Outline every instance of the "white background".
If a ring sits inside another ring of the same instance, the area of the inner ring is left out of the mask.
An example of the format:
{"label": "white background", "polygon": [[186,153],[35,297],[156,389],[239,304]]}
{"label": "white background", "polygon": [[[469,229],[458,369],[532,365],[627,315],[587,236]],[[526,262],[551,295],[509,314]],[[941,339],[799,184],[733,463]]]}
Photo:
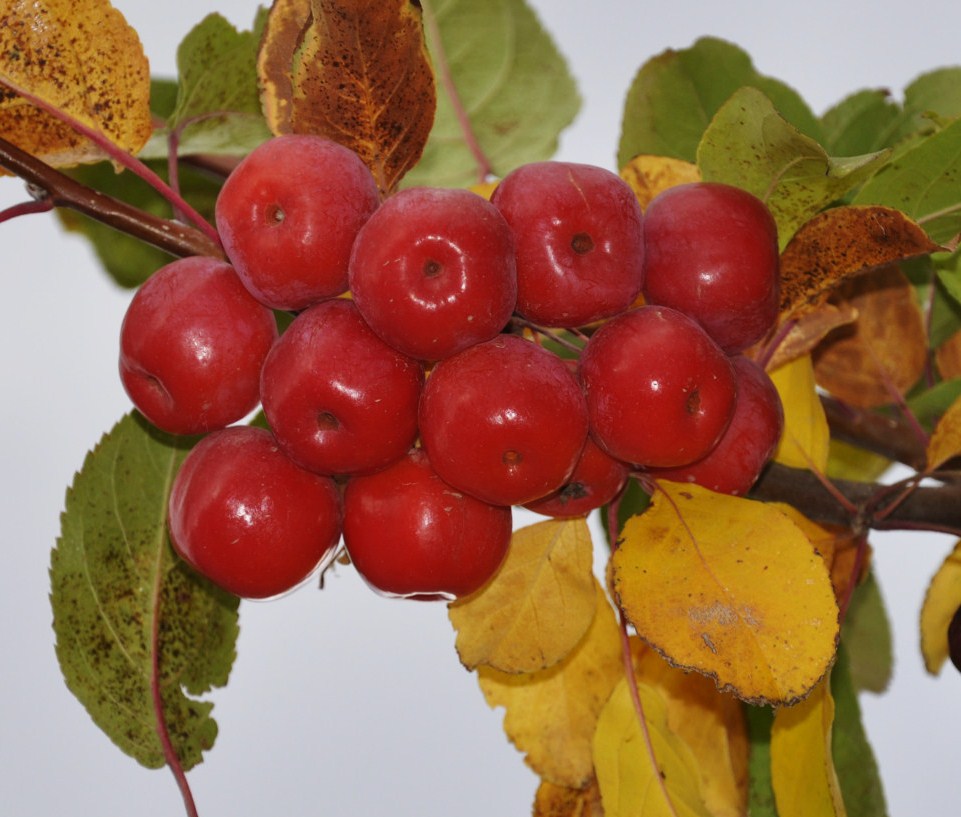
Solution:
{"label": "white background", "polygon": [[[487,709],[474,679],[458,665],[444,605],[389,601],[372,595],[349,570],[341,569],[322,593],[308,587],[278,602],[242,605],[239,654],[229,686],[213,696],[220,733],[216,747],[190,776],[201,815],[351,816],[528,814],[536,781],[501,731],[501,712]],[[54,656],[47,572],[65,488],[87,450],[129,407],[116,376],[117,333],[129,294],[115,288],[93,262],[84,241],[62,234],[51,216],[33,216],[0,225],[3,318],[0,322],[1,435],[0,545],[5,556],[0,578],[0,815],[116,817],[182,814],[181,798],[167,770],[146,771],[114,747],[65,688]],[[560,158],[613,167],[624,92],[641,62],[668,47],[683,48],[705,33],[727,38],[749,51],[758,69],[794,85],[818,113],[849,92],[864,87],[887,87],[896,95],[921,71],[961,63],[957,40],[961,9],[954,0],[900,7],[895,16],[866,0],[809,0],[805,4],[668,2],[536,0],[535,5],[577,75],[585,102],[580,118],[564,137]],[[957,740],[961,725],[961,679],[949,668],[939,680],[924,676],[918,651],[916,618],[926,582],[953,543],[943,536],[873,536],[880,581],[894,620],[897,660],[894,683],[886,696],[864,698],[868,728],[886,781],[890,812],[898,817],[956,814],[958,801]],[[178,40],[209,11],[219,10],[239,26],[248,28],[256,7],[246,0],[195,0],[189,3],[115,0],[142,37],[155,74],[172,74]],[[0,208],[25,198],[17,180],[1,180]]]}

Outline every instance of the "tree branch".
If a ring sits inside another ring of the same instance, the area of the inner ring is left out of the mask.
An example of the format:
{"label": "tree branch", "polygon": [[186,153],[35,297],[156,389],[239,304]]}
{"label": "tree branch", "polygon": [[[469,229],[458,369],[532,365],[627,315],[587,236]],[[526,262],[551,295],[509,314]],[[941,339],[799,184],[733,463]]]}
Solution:
{"label": "tree branch", "polygon": [[222,249],[201,231],[180,222],[157,217],[80,183],[0,137],[0,165],[24,180],[35,190],[40,192],[39,198],[49,201],[53,206],[70,208],[179,257],[197,255],[223,257]]}

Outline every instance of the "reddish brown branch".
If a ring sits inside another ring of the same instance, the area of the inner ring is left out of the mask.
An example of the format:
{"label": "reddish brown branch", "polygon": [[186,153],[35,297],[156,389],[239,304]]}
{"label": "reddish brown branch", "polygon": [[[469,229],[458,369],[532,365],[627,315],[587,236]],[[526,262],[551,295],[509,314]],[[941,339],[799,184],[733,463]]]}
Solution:
{"label": "reddish brown branch", "polygon": [[822,402],[831,431],[832,437],[853,444],[910,467],[915,470],[921,470],[924,466],[926,458],[925,450],[912,424],[902,417],[850,407],[831,397],[822,397]]}
{"label": "reddish brown branch", "polygon": [[160,218],[100,192],[80,183],[0,137],[0,165],[27,182],[34,192],[35,197],[47,200],[54,206],[72,209],[177,256],[206,255],[223,258],[221,248],[201,231],[177,221]]}

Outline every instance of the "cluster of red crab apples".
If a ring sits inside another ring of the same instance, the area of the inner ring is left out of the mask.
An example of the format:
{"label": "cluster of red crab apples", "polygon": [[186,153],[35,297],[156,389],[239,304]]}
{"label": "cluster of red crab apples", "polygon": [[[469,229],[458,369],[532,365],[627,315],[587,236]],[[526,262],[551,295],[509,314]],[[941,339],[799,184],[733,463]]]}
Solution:
{"label": "cluster of red crab apples", "polygon": [[[274,137],[247,156],[227,178],[216,203],[216,223],[228,261],[198,256],[174,261],[153,274],[132,298],[121,332],[120,370],[124,386],[138,411],[158,428],[176,435],[201,435],[175,476],[167,522],[175,550],[201,574],[241,597],[268,598],[293,589],[333,558],[341,539],[353,565],[370,585],[386,595],[451,599],[477,591],[498,570],[510,544],[513,505],[551,516],[580,516],[615,499],[633,474],[697,483],[733,495],[748,491],[775,448],[784,422],[778,395],[764,371],[743,352],[769,334],[777,318],[779,269],[776,226],[764,203],[738,188],[712,183],[681,184],[658,195],[643,213],[631,188],[617,175],[600,167],[555,161],[526,164],[502,178],[489,199],[468,190],[411,187],[382,198],[369,168],[351,150],[317,136]],[[243,422],[260,405],[264,423]]]}

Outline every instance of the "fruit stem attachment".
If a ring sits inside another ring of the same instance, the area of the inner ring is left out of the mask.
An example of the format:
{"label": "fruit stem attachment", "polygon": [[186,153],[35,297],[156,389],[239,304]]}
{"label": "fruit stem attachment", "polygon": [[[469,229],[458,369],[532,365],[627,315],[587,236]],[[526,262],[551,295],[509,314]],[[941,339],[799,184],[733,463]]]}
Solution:
{"label": "fruit stem attachment", "polygon": [[477,183],[484,183],[492,171],[489,160],[480,144],[471,122],[469,115],[457,90],[443,44],[439,26],[429,0],[421,0],[424,22],[431,41],[431,54],[437,68],[440,81],[443,88],[450,100],[465,142],[477,165]]}
{"label": "fruit stem attachment", "polygon": [[28,213],[49,211],[55,207],[64,207],[75,210],[116,229],[153,245],[175,256],[206,255],[223,258],[223,253],[219,243],[212,242],[206,234],[183,223],[160,218],[84,185],[0,137],[0,165],[27,182],[36,203],[27,202],[7,209],[0,216],[0,221]]}

